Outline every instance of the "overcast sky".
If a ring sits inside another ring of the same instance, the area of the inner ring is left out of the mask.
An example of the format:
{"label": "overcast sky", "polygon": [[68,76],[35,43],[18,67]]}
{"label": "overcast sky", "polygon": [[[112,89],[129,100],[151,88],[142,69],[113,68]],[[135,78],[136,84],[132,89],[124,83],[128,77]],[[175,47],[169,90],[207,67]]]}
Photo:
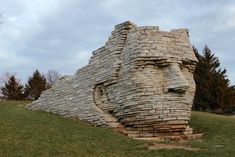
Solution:
{"label": "overcast sky", "polygon": [[151,0],[0,0],[0,13],[5,21],[0,27],[0,74],[7,72],[16,73],[18,78],[24,81],[37,69],[42,72],[46,72],[50,69],[56,70],[63,74],[72,74],[83,65],[87,64],[92,51],[104,45],[104,44],[116,24],[129,20],[135,22],[138,26],[149,25],[155,25],[160,27],[160,30],[169,30],[175,28],[189,28],[191,44],[196,46],[201,52],[205,44],[219,57],[222,68],[226,68],[228,76],[232,84],[235,84],[235,44],[235,0]]}

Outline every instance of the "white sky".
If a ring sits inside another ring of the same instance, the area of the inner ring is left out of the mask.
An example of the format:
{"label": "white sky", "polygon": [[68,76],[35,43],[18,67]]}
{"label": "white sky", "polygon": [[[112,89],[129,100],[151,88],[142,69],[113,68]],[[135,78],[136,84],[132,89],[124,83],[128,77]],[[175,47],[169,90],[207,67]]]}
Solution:
{"label": "white sky", "polygon": [[206,43],[215,55],[219,57],[222,68],[226,68],[228,76],[232,84],[235,84],[235,54],[233,45],[235,42],[235,1],[231,0],[222,1],[222,0],[127,0],[0,0],[0,13],[4,19],[4,24],[0,26],[0,74],[7,72],[16,73],[18,78],[20,78],[23,82],[37,69],[42,72],[46,72],[50,69],[56,70],[63,74],[72,74],[83,65],[87,64],[92,51],[104,45],[105,42],[116,24],[129,20],[135,22],[138,26],[145,25],[154,25],[159,26],[161,30],[169,30],[175,28],[189,28],[191,44],[196,46],[201,52]]}

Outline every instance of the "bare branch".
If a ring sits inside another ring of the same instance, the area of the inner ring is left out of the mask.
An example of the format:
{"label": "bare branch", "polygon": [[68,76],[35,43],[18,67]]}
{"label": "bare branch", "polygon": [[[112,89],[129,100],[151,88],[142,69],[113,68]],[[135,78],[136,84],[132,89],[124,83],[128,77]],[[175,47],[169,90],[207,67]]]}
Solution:
{"label": "bare branch", "polygon": [[51,86],[55,84],[54,83],[61,77],[61,75],[58,71],[54,70],[49,70],[46,75],[46,79],[49,87],[53,87]]}

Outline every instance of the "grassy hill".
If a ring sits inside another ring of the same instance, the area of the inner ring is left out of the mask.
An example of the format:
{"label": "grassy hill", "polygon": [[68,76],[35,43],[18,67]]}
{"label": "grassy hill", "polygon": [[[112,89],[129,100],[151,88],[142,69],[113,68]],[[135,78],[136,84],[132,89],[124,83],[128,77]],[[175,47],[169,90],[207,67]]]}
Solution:
{"label": "grassy hill", "polygon": [[148,149],[148,145],[153,145],[152,142],[139,141],[131,139],[125,136],[108,129],[94,127],[88,124],[75,119],[67,119],[49,113],[39,112],[34,112],[24,109],[24,105],[28,102],[19,102],[9,101],[5,102],[0,102],[0,157],[80,157],[87,157],[91,156],[98,157],[166,157],[188,157],[192,156],[201,157],[205,157],[209,156],[214,157],[235,157],[235,118],[199,112],[193,112],[190,124],[195,130],[204,132],[204,137],[198,141],[192,141],[185,143],[173,143],[177,145],[185,145],[201,149],[198,151],[193,151],[181,149],[173,149],[169,150],[165,149],[157,150],[152,150]]}

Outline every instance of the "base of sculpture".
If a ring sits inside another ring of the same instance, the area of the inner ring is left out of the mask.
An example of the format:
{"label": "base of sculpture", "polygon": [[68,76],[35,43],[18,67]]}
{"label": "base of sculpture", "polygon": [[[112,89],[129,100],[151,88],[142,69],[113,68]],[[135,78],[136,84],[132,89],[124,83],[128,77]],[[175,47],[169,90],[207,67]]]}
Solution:
{"label": "base of sculpture", "polygon": [[[175,130],[176,126],[172,126],[167,128],[167,125],[165,125],[165,128],[160,131],[158,127],[155,131],[150,131],[146,128],[142,129],[142,130],[134,128],[129,127],[125,127],[122,125],[118,123],[113,123],[116,125],[113,125],[112,129],[134,139],[140,140],[155,141],[183,141],[196,140],[202,138],[203,134],[204,133],[193,133],[193,129],[191,128],[187,125],[186,129],[183,131],[181,131],[176,129]],[[173,130],[175,131],[172,131]]]}
{"label": "base of sculpture", "polygon": [[133,137],[133,139],[140,140],[155,141],[184,141],[195,140],[199,139],[204,135],[201,133],[197,133],[199,134],[182,135],[167,136],[163,136],[149,137]]}

